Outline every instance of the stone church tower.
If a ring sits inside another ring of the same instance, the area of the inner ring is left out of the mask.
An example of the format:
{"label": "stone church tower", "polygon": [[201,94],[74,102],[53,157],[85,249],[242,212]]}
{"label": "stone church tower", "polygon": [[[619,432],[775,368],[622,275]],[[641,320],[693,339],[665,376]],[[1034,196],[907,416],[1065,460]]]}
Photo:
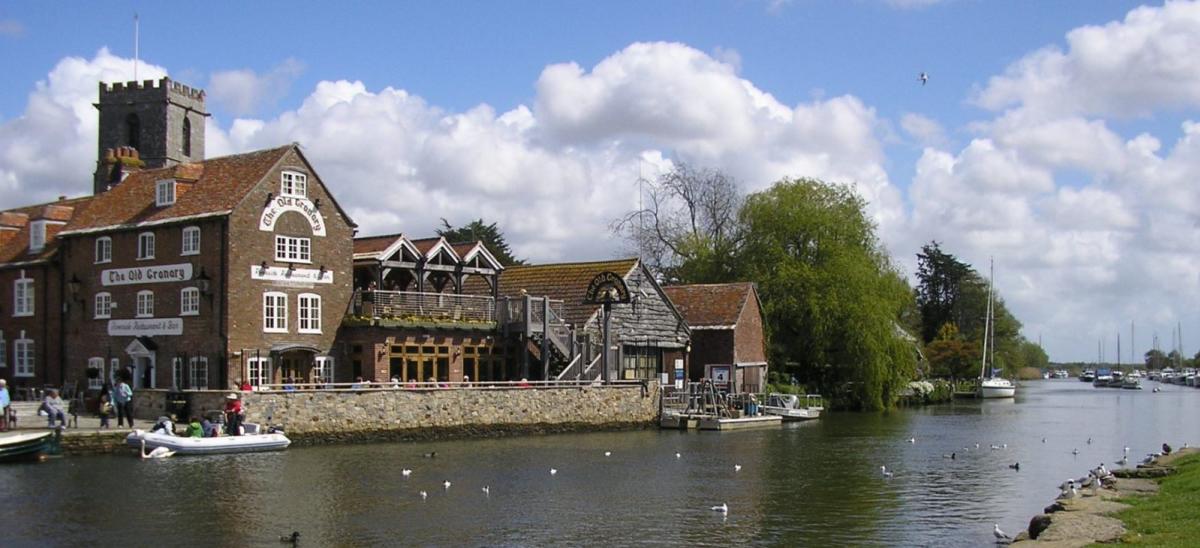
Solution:
{"label": "stone church tower", "polygon": [[203,90],[186,86],[165,77],[157,81],[99,84],[99,101],[93,105],[99,110],[98,159],[94,180],[94,194],[100,194],[121,181],[128,173],[144,168],[156,168],[204,160],[205,129],[205,94]]}

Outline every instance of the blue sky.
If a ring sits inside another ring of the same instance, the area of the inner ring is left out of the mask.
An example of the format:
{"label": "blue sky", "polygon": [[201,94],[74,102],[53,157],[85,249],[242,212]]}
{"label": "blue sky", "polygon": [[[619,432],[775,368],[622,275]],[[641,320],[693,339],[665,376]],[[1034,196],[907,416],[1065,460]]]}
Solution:
{"label": "blue sky", "polygon": [[[1200,233],[1200,197],[1190,184],[1200,173],[1200,65],[1200,10],[1194,2],[1140,3],[1123,1],[797,0],[780,2],[423,2],[81,3],[5,2],[0,5],[0,57],[7,84],[0,89],[0,208],[86,191],[95,149],[94,80],[131,78],[133,13],[140,13],[142,78],[164,74],[209,91],[208,156],[299,141],[366,233],[403,231],[419,236],[431,233],[441,216],[458,223],[479,216],[500,222],[520,254],[538,261],[601,259],[628,252],[606,229],[610,221],[637,203],[630,190],[638,173],[654,174],[679,159],[728,171],[753,192],[784,176],[809,176],[856,184],[870,204],[883,240],[901,267],[911,273],[919,244],[934,239],[975,265],[997,257],[997,285],[1034,340],[1040,334],[1054,359],[1094,358],[1097,340],[1132,319],[1166,335],[1177,321],[1200,343]],[[916,80],[922,70],[931,76],[925,87]]]}

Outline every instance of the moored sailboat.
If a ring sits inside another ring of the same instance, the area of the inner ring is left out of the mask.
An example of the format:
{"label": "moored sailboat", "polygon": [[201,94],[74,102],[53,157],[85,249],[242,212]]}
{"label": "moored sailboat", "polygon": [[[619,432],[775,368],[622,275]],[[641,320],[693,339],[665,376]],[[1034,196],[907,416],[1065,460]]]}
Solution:
{"label": "moored sailboat", "polygon": [[989,366],[989,345],[991,352],[991,361],[994,365],[994,354],[995,350],[994,337],[994,267],[990,267],[987,310],[983,340],[983,351],[978,396],[985,399],[996,398],[1010,398],[1015,397],[1016,385],[1011,381],[1002,377],[996,377]]}

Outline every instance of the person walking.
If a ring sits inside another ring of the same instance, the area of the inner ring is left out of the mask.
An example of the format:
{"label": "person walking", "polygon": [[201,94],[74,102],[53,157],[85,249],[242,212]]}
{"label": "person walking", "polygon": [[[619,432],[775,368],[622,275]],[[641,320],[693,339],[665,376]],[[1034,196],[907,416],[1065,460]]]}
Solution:
{"label": "person walking", "polygon": [[118,424],[120,428],[126,420],[130,429],[134,427],[132,411],[132,399],[133,391],[123,376],[114,388],[113,393],[112,400],[117,412]]}

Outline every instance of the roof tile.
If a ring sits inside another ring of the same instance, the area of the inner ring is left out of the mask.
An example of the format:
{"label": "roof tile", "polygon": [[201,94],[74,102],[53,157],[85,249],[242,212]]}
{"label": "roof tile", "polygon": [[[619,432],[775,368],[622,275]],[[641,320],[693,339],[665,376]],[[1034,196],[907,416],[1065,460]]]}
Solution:
{"label": "roof tile", "polygon": [[753,289],[751,282],[737,282],[721,284],[701,284],[670,286],[663,288],[667,295],[679,310],[688,324],[694,328],[700,328],[708,326],[736,326],[742,310]]}

